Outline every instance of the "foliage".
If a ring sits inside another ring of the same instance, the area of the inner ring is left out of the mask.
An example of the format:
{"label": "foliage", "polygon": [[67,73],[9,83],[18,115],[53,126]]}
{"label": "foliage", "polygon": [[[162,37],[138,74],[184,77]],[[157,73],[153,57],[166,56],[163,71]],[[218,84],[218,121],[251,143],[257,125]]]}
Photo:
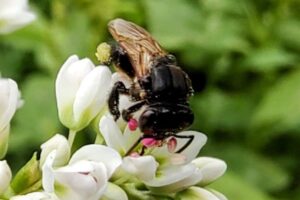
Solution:
{"label": "foliage", "polygon": [[[215,187],[230,199],[251,199],[262,200],[299,199],[299,172],[300,161],[298,156],[300,141],[300,74],[299,67],[300,39],[300,26],[299,1],[295,0],[284,1],[218,0],[146,0],[142,1],[126,0],[111,0],[95,1],[87,0],[65,1],[60,0],[44,1],[30,1],[38,16],[36,21],[28,27],[8,35],[0,35],[0,70],[3,77],[10,77],[18,81],[25,103],[22,109],[18,111],[12,123],[11,140],[7,161],[19,160],[12,165],[16,170],[27,161],[39,145],[57,131],[64,133],[63,128],[59,126],[54,98],[54,78],[60,66],[69,55],[75,54],[96,59],[94,53],[99,42],[104,41],[109,37],[106,26],[108,20],[119,17],[124,18],[146,27],[165,48],[177,56],[179,64],[191,76],[196,93],[191,102],[196,117],[193,128],[208,134],[209,142],[204,149],[203,155],[214,155],[227,161],[229,173],[222,179],[215,183]],[[83,139],[90,139],[88,135]]]}

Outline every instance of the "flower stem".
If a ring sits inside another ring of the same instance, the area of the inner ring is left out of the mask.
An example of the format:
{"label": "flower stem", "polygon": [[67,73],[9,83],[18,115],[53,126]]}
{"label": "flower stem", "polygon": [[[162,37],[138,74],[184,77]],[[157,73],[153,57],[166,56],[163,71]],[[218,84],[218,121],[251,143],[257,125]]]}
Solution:
{"label": "flower stem", "polygon": [[72,150],[72,146],[74,142],[75,138],[77,132],[73,130],[70,129],[69,131],[68,140],[70,147]]}

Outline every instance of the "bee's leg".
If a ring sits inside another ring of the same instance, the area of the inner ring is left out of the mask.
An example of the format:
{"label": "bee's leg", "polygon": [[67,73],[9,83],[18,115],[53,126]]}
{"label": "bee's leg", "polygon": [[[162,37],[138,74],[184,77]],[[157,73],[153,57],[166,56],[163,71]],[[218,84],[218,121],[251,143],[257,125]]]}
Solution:
{"label": "bee's leg", "polygon": [[180,148],[180,149],[175,152],[176,153],[180,153],[186,149],[192,142],[194,138],[194,135],[180,135],[174,134],[173,136],[177,138],[185,138],[189,140]]}
{"label": "bee's leg", "polygon": [[119,44],[115,43],[113,44],[111,44],[112,49],[111,50],[111,59],[113,64],[124,73],[131,78],[134,78],[135,76],[135,72],[133,67],[130,61],[130,59],[127,53]]}
{"label": "bee's leg", "polygon": [[133,150],[139,145],[143,138],[144,139],[145,138],[144,135],[140,137],[131,147],[126,153],[124,156],[127,156],[132,153]]}
{"label": "bee's leg", "polygon": [[146,101],[142,101],[138,103],[137,103],[132,106],[128,108],[123,110],[122,112],[122,116],[124,120],[128,122],[132,117],[132,113],[133,113],[139,110],[142,106],[146,104]]}
{"label": "bee's leg", "polygon": [[141,156],[144,155],[145,151],[147,147],[146,146],[142,146],[142,149],[140,153]]}
{"label": "bee's leg", "polygon": [[122,94],[129,95],[129,89],[126,88],[123,82],[119,81],[115,83],[113,87],[108,100],[108,104],[110,113],[114,116],[114,120],[116,121],[120,116],[120,112],[118,107],[119,105],[119,95]]}
{"label": "bee's leg", "polygon": [[[142,135],[131,147],[126,153],[125,156],[127,156],[131,154],[136,147],[140,144],[142,140],[146,138],[150,138],[157,139],[155,135]],[[141,153],[140,151],[140,155],[143,155],[144,154],[147,147],[143,145],[142,148]]]}

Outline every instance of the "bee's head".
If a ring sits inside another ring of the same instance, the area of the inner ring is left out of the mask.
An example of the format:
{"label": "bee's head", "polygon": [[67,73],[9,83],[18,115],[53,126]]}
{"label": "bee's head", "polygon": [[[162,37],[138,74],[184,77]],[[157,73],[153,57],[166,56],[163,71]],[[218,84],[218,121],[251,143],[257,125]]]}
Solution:
{"label": "bee's head", "polygon": [[158,103],[160,104],[151,105],[145,109],[145,110],[141,115],[139,119],[139,127],[141,131],[145,134],[164,133],[169,132],[173,132],[175,133],[183,130],[190,126],[193,122],[194,118],[194,114],[188,106],[180,104],[174,104]]}

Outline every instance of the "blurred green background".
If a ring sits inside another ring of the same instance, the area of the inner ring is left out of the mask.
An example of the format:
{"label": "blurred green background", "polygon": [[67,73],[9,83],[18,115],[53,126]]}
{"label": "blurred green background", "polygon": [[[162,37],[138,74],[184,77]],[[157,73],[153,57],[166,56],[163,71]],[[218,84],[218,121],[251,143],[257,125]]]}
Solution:
{"label": "blurred green background", "polygon": [[[15,170],[25,163],[39,146],[56,132],[67,133],[60,124],[57,115],[54,88],[54,83],[57,72],[64,61],[72,54],[77,54],[81,57],[88,57],[97,63],[94,55],[96,47],[100,42],[110,40],[106,25],[109,20],[119,17],[132,21],[143,26],[150,31],[163,47],[177,56],[179,64],[191,76],[196,94],[190,101],[197,118],[192,128],[207,134],[209,139],[200,155],[214,156],[227,161],[228,169],[226,174],[212,186],[223,193],[231,200],[299,200],[300,196],[300,58],[300,1],[294,0],[174,0],[103,0],[99,1],[87,0],[31,0],[31,5],[37,14],[37,20],[25,28],[8,35],[0,35],[0,70],[3,77],[10,77],[16,80],[19,84],[25,104],[17,113],[12,122],[8,160]],[[81,134],[82,138],[91,136]]]}

